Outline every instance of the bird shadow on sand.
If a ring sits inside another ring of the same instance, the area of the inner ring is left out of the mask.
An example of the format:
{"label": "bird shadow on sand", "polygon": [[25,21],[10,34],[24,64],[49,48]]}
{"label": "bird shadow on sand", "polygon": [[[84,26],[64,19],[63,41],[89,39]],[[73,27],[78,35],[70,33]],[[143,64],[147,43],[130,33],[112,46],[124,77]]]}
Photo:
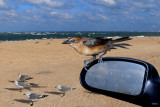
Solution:
{"label": "bird shadow on sand", "polygon": [[[41,86],[37,84],[33,83],[29,83],[30,85],[30,87],[25,87],[25,89],[31,88],[46,88],[46,86]],[[14,83],[14,81],[10,81],[8,82]],[[26,82],[24,81],[18,81],[21,82]],[[29,89],[29,90],[30,90],[31,89]]]}
{"label": "bird shadow on sand", "polygon": [[85,91],[86,93],[99,95],[101,94],[93,92]]}
{"label": "bird shadow on sand", "polygon": [[17,88],[5,88],[6,90],[15,91],[19,91],[21,89]]}
{"label": "bird shadow on sand", "polygon": [[[27,81],[34,78],[29,78],[31,79],[22,80],[18,80],[18,82],[29,82]],[[8,82],[13,83],[14,83],[14,81],[8,80]]]}
{"label": "bird shadow on sand", "polygon": [[63,93],[61,92],[48,92],[46,91],[45,93],[57,95],[63,95]]}
{"label": "bird shadow on sand", "polygon": [[29,87],[34,88],[46,88],[48,86],[41,86],[37,84],[33,83],[30,83],[31,86]]}
{"label": "bird shadow on sand", "polygon": [[[6,90],[15,91],[20,91],[20,88],[5,88]],[[21,90],[25,90],[24,89],[31,91],[31,88],[30,87],[26,87]]]}
{"label": "bird shadow on sand", "polygon": [[48,71],[42,71],[35,74],[49,74],[54,72]]}
{"label": "bird shadow on sand", "polygon": [[16,102],[24,103],[28,104],[31,103],[31,100],[19,99],[15,99],[12,101],[18,101]]}

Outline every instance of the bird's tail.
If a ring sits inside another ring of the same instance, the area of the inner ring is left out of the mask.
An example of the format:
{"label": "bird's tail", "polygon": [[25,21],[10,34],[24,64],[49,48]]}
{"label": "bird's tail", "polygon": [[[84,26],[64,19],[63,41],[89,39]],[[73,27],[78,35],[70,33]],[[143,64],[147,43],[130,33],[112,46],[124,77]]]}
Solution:
{"label": "bird's tail", "polygon": [[49,95],[42,95],[41,98],[47,97]]}
{"label": "bird's tail", "polygon": [[72,88],[72,90],[76,89],[77,88]]}
{"label": "bird's tail", "polygon": [[131,45],[126,43],[122,43],[120,44],[114,44],[115,47],[118,47],[128,49],[126,46],[133,46]]}
{"label": "bird's tail", "polygon": [[28,77],[26,80],[34,79],[32,77]]}
{"label": "bird's tail", "polygon": [[35,84],[33,83],[27,83],[31,86]]}
{"label": "bird's tail", "polygon": [[112,41],[112,43],[121,42],[133,39],[129,37],[121,37],[123,38],[119,38]]}

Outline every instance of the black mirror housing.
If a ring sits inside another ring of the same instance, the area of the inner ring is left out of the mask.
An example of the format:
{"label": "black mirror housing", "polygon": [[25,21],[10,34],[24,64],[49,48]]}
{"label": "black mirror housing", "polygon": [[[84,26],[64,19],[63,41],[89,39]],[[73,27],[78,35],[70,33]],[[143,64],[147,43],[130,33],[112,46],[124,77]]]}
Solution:
{"label": "black mirror housing", "polygon": [[142,90],[141,90],[140,94],[136,95],[132,95],[121,93],[116,92],[109,90],[104,90],[96,87],[96,88],[91,86],[88,84],[87,83],[85,77],[86,79],[86,75],[89,69],[99,63],[98,60],[95,60],[89,63],[87,67],[82,69],[80,76],[80,82],[82,86],[83,87],[88,90],[93,92],[105,95],[119,99],[125,101],[142,106],[160,106],[160,82],[159,75],[155,67],[147,62],[136,59],[123,57],[106,57],[102,59],[104,62],[111,61],[117,61],[130,62],[135,64],[142,65],[144,68],[145,66],[145,71],[144,78],[142,86]]}

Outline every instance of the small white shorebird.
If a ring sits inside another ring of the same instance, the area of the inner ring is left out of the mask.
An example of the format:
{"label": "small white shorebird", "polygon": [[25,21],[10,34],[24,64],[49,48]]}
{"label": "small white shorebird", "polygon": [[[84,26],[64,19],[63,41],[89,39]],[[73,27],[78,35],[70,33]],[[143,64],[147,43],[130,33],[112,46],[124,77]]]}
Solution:
{"label": "small white shorebird", "polygon": [[59,91],[63,92],[63,95],[61,96],[62,98],[65,94],[66,91],[67,93],[67,91],[76,89],[77,88],[72,88],[64,86],[58,85],[54,87],[57,88],[58,88]]}
{"label": "small white shorebird", "polygon": [[27,75],[22,75],[20,72],[18,75],[18,79],[22,81],[28,80],[31,79],[33,79]]}
{"label": "small white shorebird", "polygon": [[23,94],[27,96],[27,98],[31,100],[31,106],[33,106],[33,102],[37,100],[38,99],[43,98],[49,96],[47,95],[42,95],[34,93],[26,92],[26,94]]}
{"label": "small white shorebird", "polygon": [[15,85],[21,89],[19,90],[21,93],[23,87],[24,88],[31,86],[30,85],[29,83],[25,83],[21,81],[14,81]]}

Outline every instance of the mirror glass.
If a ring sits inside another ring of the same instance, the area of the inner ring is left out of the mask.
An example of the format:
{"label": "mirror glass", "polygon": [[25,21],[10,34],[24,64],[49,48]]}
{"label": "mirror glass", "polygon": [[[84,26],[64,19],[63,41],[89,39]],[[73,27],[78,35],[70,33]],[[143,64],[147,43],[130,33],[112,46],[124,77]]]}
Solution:
{"label": "mirror glass", "polygon": [[102,63],[98,63],[94,65],[88,69],[85,78],[85,80],[88,85],[94,88],[96,88],[109,91],[121,93],[129,95],[139,95],[141,92],[143,85],[144,77],[146,68],[142,65],[130,62],[122,61],[105,61]]}

